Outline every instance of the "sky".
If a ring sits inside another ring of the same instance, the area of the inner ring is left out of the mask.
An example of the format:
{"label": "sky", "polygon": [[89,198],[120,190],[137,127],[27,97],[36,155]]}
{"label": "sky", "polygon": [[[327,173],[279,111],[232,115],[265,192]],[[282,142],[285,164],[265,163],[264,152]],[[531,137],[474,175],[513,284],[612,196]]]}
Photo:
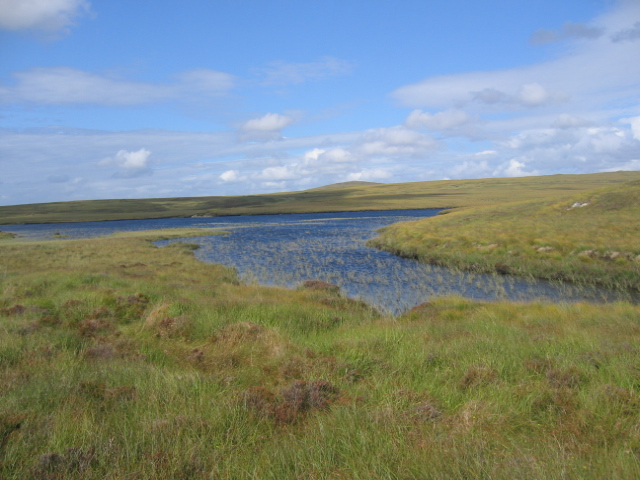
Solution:
{"label": "sky", "polygon": [[399,182],[640,170],[640,0],[287,0],[0,0],[0,205],[115,198],[146,198],[250,194],[301,190],[345,181]]}

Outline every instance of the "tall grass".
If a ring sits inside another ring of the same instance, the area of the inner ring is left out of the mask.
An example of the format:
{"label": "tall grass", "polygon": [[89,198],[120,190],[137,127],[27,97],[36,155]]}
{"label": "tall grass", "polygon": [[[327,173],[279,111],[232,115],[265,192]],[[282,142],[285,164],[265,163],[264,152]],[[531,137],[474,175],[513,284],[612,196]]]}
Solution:
{"label": "tall grass", "polygon": [[156,249],[149,241],[157,234],[153,232],[101,239],[19,243],[12,239],[0,243],[0,379],[0,477],[8,479],[199,478],[221,479],[578,478],[638,478],[640,474],[640,398],[638,394],[640,307],[629,305],[482,303],[454,297],[435,299],[399,317],[386,316],[342,297],[335,289],[317,282],[294,290],[240,284],[232,269],[198,262],[186,243]]}

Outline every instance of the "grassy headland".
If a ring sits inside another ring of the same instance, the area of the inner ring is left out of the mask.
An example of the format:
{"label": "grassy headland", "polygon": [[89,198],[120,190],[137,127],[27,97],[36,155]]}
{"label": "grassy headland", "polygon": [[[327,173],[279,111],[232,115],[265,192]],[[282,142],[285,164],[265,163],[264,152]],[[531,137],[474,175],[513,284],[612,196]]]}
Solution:
{"label": "grassy headland", "polygon": [[[609,478],[628,479],[640,477],[640,396],[637,391],[640,351],[640,307],[627,305],[480,303],[454,298],[437,299],[398,318],[383,317],[361,303],[343,298],[334,289],[317,282],[296,290],[239,285],[232,269],[195,261],[188,243],[155,248],[148,240],[158,238],[159,232],[140,232],[110,238],[22,243],[16,239],[0,239],[0,477],[4,479],[294,479]],[[160,236],[185,236],[188,232],[166,232]]]}
{"label": "grassy headland", "polygon": [[515,199],[524,200],[546,199],[634,180],[640,180],[640,172],[614,172],[609,173],[512,178],[500,178],[473,180],[456,180],[386,184],[369,184],[365,182],[353,182],[304,191],[261,195],[109,200],[77,201],[9,206],[0,206],[0,224],[43,223],[181,217],[197,215],[235,215],[321,212],[465,207],[506,203]]}
{"label": "grassy headland", "polygon": [[381,230],[379,237],[371,242],[373,246],[429,263],[478,272],[495,272],[597,285],[624,291],[640,291],[640,181],[635,181],[612,187],[578,193],[561,199],[512,203],[497,206],[463,209],[429,219],[392,225]]}

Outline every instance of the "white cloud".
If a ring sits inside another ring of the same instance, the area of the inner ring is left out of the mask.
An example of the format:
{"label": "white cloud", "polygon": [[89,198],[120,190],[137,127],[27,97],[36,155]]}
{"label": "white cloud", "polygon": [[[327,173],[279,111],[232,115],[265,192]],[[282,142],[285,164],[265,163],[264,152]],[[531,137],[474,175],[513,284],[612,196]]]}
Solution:
{"label": "white cloud", "polygon": [[[276,142],[238,143],[236,132],[187,132],[153,131],[108,132],[51,128],[14,131],[0,128],[0,158],[11,159],[0,163],[3,202],[9,204],[78,199],[213,195],[263,193],[267,191],[296,190],[353,179],[396,182],[458,178],[480,178],[494,176],[592,172],[638,168],[640,139],[634,137],[633,124],[638,116],[628,117],[616,124],[590,123],[583,127],[574,119],[565,120],[565,126],[554,125],[558,116],[549,115],[546,128],[527,128],[486,140],[468,142],[462,138],[437,142],[428,135],[401,126],[340,134],[280,139]],[[105,168],[95,169],[96,161],[105,158],[100,164]]]}
{"label": "white cloud", "polygon": [[555,82],[559,88],[553,89],[545,86],[538,82],[530,82],[536,75],[532,68],[519,70],[491,72],[477,72],[456,75],[433,77],[419,83],[402,87],[393,92],[392,96],[402,104],[408,106],[437,108],[441,107],[458,109],[467,106],[510,108],[539,106],[547,104],[554,104],[561,103],[567,100],[569,96],[565,89],[567,85],[562,82]]}
{"label": "white cloud", "polygon": [[225,73],[202,69],[184,72],[178,76],[179,81],[174,83],[160,84],[133,82],[67,67],[41,67],[13,73],[14,85],[0,88],[0,103],[15,103],[24,102],[45,105],[91,104],[95,105],[118,106],[137,105],[190,97],[196,92],[200,95],[205,94],[221,95],[233,87],[234,77]]}
{"label": "white cloud", "polygon": [[638,117],[633,117],[624,119],[623,118],[622,123],[630,124],[632,132],[633,136],[636,140],[640,140],[640,116],[636,116]]}
{"label": "white cloud", "polygon": [[394,157],[399,161],[404,157],[410,157],[418,155],[423,155],[438,148],[438,142],[428,135],[411,130],[401,126],[396,127],[375,129],[364,132],[361,142],[352,148],[357,154],[369,157],[381,156]]}
{"label": "white cloud", "polygon": [[482,150],[484,151],[477,152],[473,155],[478,157],[489,156],[495,156],[498,152],[495,150]]}
{"label": "white cloud", "polygon": [[387,179],[392,176],[392,172],[387,169],[381,168],[377,168],[373,169],[364,169],[360,171],[351,173],[346,176],[347,181],[375,181]]}
{"label": "white cloud", "polygon": [[113,174],[115,178],[129,178],[152,174],[152,171],[149,167],[148,163],[151,152],[143,148],[136,151],[119,150],[115,156],[104,158],[97,164],[104,166],[115,166],[121,169]]}
{"label": "white cloud", "polygon": [[256,177],[263,180],[272,181],[292,180],[298,178],[299,174],[295,170],[289,166],[279,166],[275,167],[268,167],[262,170]]}
{"label": "white cloud", "polygon": [[[268,186],[265,182],[270,182],[270,189],[277,182],[286,182],[287,188],[294,189],[307,186],[311,184],[318,185],[356,179],[363,180],[377,180],[390,178],[402,162],[411,162],[437,148],[437,142],[427,135],[398,126],[397,127],[367,130],[359,133],[347,144],[324,148],[314,147],[294,156],[271,159],[278,163],[250,173],[249,177],[256,181],[262,181],[261,185]],[[261,159],[261,163],[265,163],[267,159]]]}
{"label": "white cloud", "polygon": [[241,178],[239,172],[236,170],[228,170],[224,172],[218,177],[224,182],[236,182],[240,180]]}
{"label": "white cloud", "polygon": [[640,171],[640,159],[636,159],[602,170],[604,172],[627,171]]}
{"label": "white cloud", "polygon": [[276,62],[272,62],[268,68],[256,70],[257,74],[262,77],[261,83],[266,86],[283,86],[300,84],[310,80],[318,80],[327,77],[350,74],[354,66],[348,61],[329,56],[326,56],[315,62],[302,63]]}
{"label": "white cloud", "polygon": [[483,160],[479,161],[475,160],[466,160],[462,163],[447,170],[448,178],[474,178],[488,176],[491,174],[491,170],[488,160]]}
{"label": "white cloud", "polygon": [[126,169],[142,169],[147,167],[148,159],[151,153],[151,152],[143,148],[137,151],[129,152],[124,150],[120,150],[116,155],[113,162]]}
{"label": "white cloud", "polygon": [[537,106],[542,105],[548,102],[551,96],[549,92],[541,85],[537,83],[529,83],[531,84],[526,84],[521,87],[516,98],[524,105],[529,106]]}
{"label": "white cloud", "polygon": [[[553,60],[515,68],[491,71],[479,71],[429,77],[417,83],[401,86],[390,95],[401,105],[413,108],[434,109],[463,109],[472,114],[519,113],[530,116],[534,107],[542,112],[552,112],[572,114],[587,110],[595,110],[606,116],[608,110],[616,110],[621,114],[636,106],[639,92],[640,62],[630,61],[638,56],[636,37],[636,23],[640,18],[640,1],[621,2],[615,9],[582,27],[572,25],[565,28],[570,34],[566,47]],[[619,32],[615,42],[604,32]],[[584,41],[585,36],[591,35],[590,41]],[[600,29],[604,34],[595,35]]]}
{"label": "white cloud", "polygon": [[613,153],[619,151],[623,145],[627,140],[622,130],[614,128],[607,128],[600,127],[596,128],[589,128],[587,131],[587,135],[582,138],[581,141],[590,145],[593,149],[595,153]]}
{"label": "white cloud", "polygon": [[[493,71],[482,71],[432,77],[392,92],[392,96],[400,105],[413,108],[404,124],[407,128],[439,130],[440,149],[429,154],[429,167],[443,177],[470,178],[485,176],[512,176],[559,173],[585,173],[623,167],[629,170],[636,165],[640,150],[640,62],[629,61],[637,56],[636,26],[640,24],[640,1],[618,2],[616,7],[588,24],[566,24],[553,36],[566,42],[553,60],[516,68]],[[480,152],[470,155],[466,152],[479,147]]]}
{"label": "white cloud", "polygon": [[325,161],[333,163],[345,163],[353,161],[354,157],[352,153],[348,150],[339,146],[338,148],[334,148],[327,151],[323,151],[317,158],[318,160]]}
{"label": "white cloud", "polygon": [[466,124],[472,121],[471,117],[464,111],[456,109],[452,109],[432,114],[423,111],[418,109],[412,111],[406,119],[405,124],[408,128],[419,129],[424,128],[438,130],[446,130]]}
{"label": "white cloud", "polygon": [[320,156],[326,152],[326,150],[317,148],[315,148],[311,150],[304,153],[302,159],[303,157],[303,163],[308,164],[308,163],[312,163],[318,160]]}
{"label": "white cloud", "polygon": [[50,33],[62,30],[73,25],[75,19],[89,11],[89,2],[82,0],[0,0],[0,28],[8,30],[38,30]]}
{"label": "white cloud", "polygon": [[252,119],[244,123],[241,127],[242,130],[246,131],[269,132],[278,131],[292,123],[294,121],[291,117],[274,113],[268,113],[261,117]]}
{"label": "white cloud", "polygon": [[535,170],[526,170],[527,166],[524,160],[526,160],[521,158],[520,160],[516,159],[511,159],[506,163],[499,166],[493,173],[494,176],[503,177],[501,176],[514,177],[532,176],[540,174]]}
{"label": "white cloud", "polygon": [[571,128],[582,127],[591,125],[591,123],[587,120],[574,115],[566,114],[561,114],[557,116],[557,117],[552,126],[558,128]]}

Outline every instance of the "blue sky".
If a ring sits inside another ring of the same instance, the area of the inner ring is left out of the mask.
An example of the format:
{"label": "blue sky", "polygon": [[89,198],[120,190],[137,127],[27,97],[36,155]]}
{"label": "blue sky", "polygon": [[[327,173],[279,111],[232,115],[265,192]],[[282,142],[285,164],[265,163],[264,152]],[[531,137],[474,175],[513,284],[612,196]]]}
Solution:
{"label": "blue sky", "polygon": [[640,0],[491,0],[298,1],[285,0],[0,0],[0,205],[105,198],[136,198],[244,194],[299,190],[350,180],[391,182],[640,170]]}

